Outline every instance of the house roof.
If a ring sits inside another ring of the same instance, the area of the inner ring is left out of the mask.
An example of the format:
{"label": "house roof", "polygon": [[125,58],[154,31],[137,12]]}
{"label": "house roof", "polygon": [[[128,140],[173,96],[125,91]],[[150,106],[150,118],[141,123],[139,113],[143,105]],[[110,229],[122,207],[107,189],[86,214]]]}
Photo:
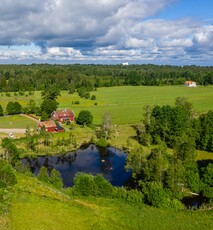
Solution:
{"label": "house roof", "polygon": [[58,118],[69,117],[74,116],[74,112],[72,110],[62,109],[64,110],[60,110],[54,111],[58,117]]}
{"label": "house roof", "polygon": [[47,128],[52,127],[56,127],[56,125],[54,121],[53,120],[49,120],[47,121],[43,121],[38,124],[38,126],[41,126],[39,127],[45,126]]}

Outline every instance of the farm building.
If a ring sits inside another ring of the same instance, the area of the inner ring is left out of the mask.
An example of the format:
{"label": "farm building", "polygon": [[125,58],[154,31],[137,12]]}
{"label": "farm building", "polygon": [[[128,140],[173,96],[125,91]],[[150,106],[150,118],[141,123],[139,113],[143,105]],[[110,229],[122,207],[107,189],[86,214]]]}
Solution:
{"label": "farm building", "polygon": [[64,129],[60,126],[56,124],[53,120],[48,120],[50,121],[45,121],[39,122],[38,127],[39,132],[44,125],[46,131],[49,132],[64,132]]}
{"label": "farm building", "polygon": [[51,116],[53,120],[55,120],[61,123],[63,122],[67,122],[68,121],[73,122],[75,118],[74,112],[72,110],[64,109],[62,110],[58,110],[53,112]]}
{"label": "farm building", "polygon": [[192,87],[196,87],[196,85],[197,87],[196,82],[190,81],[186,81],[185,84],[185,86]]}

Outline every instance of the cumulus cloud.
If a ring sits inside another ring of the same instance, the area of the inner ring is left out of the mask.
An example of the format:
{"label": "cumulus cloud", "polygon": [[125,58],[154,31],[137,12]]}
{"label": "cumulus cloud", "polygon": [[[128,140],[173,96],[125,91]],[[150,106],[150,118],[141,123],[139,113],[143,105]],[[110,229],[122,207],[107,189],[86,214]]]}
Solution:
{"label": "cumulus cloud", "polygon": [[[198,52],[204,58],[210,59],[212,54],[213,46],[213,26],[187,18],[175,20],[170,20],[149,18],[173,3],[178,0],[71,0],[2,0],[0,11],[0,47],[0,60],[56,60],[92,60],[139,60],[143,61],[148,60],[171,60],[188,59],[190,60],[197,59]],[[33,44],[41,48],[34,50],[27,49]],[[26,46],[22,49],[13,49],[13,46]],[[10,46],[10,48],[4,50],[2,46]]]}

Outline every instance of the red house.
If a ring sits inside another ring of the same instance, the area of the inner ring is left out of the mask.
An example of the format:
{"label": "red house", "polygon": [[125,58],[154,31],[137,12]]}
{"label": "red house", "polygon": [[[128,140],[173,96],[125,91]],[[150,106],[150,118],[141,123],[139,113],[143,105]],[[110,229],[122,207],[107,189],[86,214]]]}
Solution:
{"label": "red house", "polygon": [[73,122],[75,118],[74,112],[72,110],[64,109],[62,110],[58,110],[53,112],[51,116],[53,120],[55,120],[61,123],[64,121],[64,122],[68,121]]}

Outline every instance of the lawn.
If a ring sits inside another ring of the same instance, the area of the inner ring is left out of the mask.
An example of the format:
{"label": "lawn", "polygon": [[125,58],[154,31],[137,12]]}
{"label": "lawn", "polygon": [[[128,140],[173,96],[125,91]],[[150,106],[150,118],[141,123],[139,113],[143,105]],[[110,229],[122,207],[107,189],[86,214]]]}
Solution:
{"label": "lawn", "polygon": [[27,127],[28,125],[31,128],[35,128],[37,127],[37,123],[34,121],[28,118],[24,117],[20,115],[13,115],[9,116],[6,116],[0,117],[0,128],[11,129],[17,128],[18,129],[23,129]]}

